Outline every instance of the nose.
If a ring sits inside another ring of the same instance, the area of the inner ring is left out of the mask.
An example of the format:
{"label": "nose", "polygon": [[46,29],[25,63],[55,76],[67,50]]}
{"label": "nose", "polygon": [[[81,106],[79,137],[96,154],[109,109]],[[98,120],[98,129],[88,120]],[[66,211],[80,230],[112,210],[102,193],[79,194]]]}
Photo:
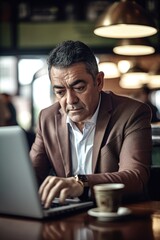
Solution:
{"label": "nose", "polygon": [[72,89],[69,89],[67,92],[67,98],[66,102],[67,100],[67,104],[72,105],[77,103],[78,102],[78,98],[75,93]]}

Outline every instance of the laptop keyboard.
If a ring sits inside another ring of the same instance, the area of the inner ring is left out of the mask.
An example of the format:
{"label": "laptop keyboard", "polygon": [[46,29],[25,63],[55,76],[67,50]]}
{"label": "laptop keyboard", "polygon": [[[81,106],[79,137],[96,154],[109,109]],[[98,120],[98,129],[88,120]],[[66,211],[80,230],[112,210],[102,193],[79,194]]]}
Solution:
{"label": "laptop keyboard", "polygon": [[51,206],[50,207],[52,208],[65,206],[70,204],[68,203],[62,203],[64,204],[52,202]]}
{"label": "laptop keyboard", "polygon": [[[71,203],[67,202],[63,203],[63,204],[56,201],[57,202],[52,202],[50,207],[48,208],[55,208],[69,205]],[[42,204],[42,208],[44,209],[48,209],[44,207],[44,204]]]}

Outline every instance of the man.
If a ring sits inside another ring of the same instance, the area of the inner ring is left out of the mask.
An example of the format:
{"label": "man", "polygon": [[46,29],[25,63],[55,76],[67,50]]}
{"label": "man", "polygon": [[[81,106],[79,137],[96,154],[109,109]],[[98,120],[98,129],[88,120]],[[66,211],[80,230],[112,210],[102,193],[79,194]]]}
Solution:
{"label": "man", "polygon": [[14,125],[18,125],[17,120],[17,114],[16,109],[13,103],[12,102],[12,96],[9,94],[4,92],[4,93],[1,94],[3,97],[5,103],[7,107],[10,114],[10,117],[7,119],[6,124],[6,125],[10,126]]}
{"label": "man", "polygon": [[2,94],[0,94],[0,126],[6,126],[7,124],[7,122],[10,117],[10,113],[8,108],[6,104]]}
{"label": "man", "polygon": [[93,198],[93,185],[101,183],[121,182],[125,184],[124,196],[125,195],[130,197],[144,195],[149,175],[149,168],[151,157],[151,131],[150,122],[151,114],[147,105],[132,99],[116,95],[111,92],[106,93],[102,91],[104,76],[103,72],[99,72],[95,57],[91,50],[84,43],[77,41],[66,41],[56,47],[51,53],[48,59],[48,67],[50,80],[54,91],[58,101],[51,106],[41,111],[37,131],[36,138],[31,150],[30,155],[38,178],[41,185],[39,191],[42,201],[45,207],[49,207],[52,201],[55,197],[59,197],[61,203],[68,197],[85,197],[89,194]]}

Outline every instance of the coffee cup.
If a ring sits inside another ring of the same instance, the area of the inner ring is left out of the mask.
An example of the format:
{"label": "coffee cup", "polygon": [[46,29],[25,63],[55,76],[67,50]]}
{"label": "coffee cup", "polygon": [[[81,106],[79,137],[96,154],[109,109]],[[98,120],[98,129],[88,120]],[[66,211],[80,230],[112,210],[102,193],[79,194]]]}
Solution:
{"label": "coffee cup", "polygon": [[95,196],[96,204],[100,211],[105,212],[117,212],[119,207],[120,207],[121,203],[122,196],[124,187],[124,184],[120,183],[108,183],[106,184],[98,184],[93,187]]}

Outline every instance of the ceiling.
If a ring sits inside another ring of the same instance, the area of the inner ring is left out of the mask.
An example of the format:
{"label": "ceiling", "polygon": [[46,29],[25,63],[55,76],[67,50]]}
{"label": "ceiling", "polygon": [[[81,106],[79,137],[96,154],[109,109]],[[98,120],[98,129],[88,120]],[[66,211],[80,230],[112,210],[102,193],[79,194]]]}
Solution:
{"label": "ceiling", "polygon": [[[116,44],[117,40],[99,37],[94,35],[92,31],[90,26],[94,26],[97,19],[106,7],[107,7],[116,0],[1,0],[0,20],[8,17],[13,24],[13,29],[12,33],[14,34],[15,25],[20,21],[23,22],[34,22],[56,23],[60,22],[65,24],[74,22],[78,24],[82,22],[85,23],[86,28],[78,27],[79,40],[83,40],[85,35],[86,41],[97,55],[102,62],[107,60],[117,62],[122,59],[131,59],[133,58],[120,56],[113,54],[113,48]],[[145,69],[149,71],[150,67],[156,62],[160,62],[159,50],[160,48],[159,44],[160,40],[159,33],[149,39],[156,48],[156,52],[154,55],[143,57],[134,57]],[[151,16],[155,21],[158,29],[160,25],[160,0],[137,0],[135,1],[148,11]],[[106,83],[106,89],[110,88],[118,92],[126,93],[127,90],[121,89],[118,84],[119,79],[109,79]],[[17,37],[13,36],[13,42],[16,42],[16,38]],[[10,9],[11,14],[7,15]],[[92,37],[88,35],[92,33]],[[45,51],[48,52],[48,49]]]}
{"label": "ceiling", "polygon": [[[2,3],[8,4],[7,3],[12,4],[12,7],[18,8],[23,5],[24,6],[25,4],[28,8],[30,13],[29,13],[28,17],[34,14],[40,14],[46,16],[52,15],[52,20],[70,20],[72,19],[77,20],[83,20],[92,21],[96,19],[103,12],[104,8],[109,6],[112,3],[116,1],[117,0],[63,0],[59,1],[59,0],[9,0],[1,0],[1,4]],[[148,11],[156,18],[159,18],[158,9],[159,11],[160,5],[159,0],[135,0],[135,2],[139,4]],[[53,15],[54,15],[54,19],[53,19]]]}
{"label": "ceiling", "polygon": [[[66,24],[75,23],[75,29],[77,23],[77,29],[79,40],[86,40],[87,44],[91,46],[96,53],[113,53],[112,49],[116,44],[118,40],[111,38],[106,38],[95,36],[93,32],[94,27],[98,18],[104,10],[106,8],[117,0],[52,0],[0,0],[0,20],[5,21],[9,20],[12,24],[12,32],[13,36],[12,38],[14,42],[19,41],[16,38],[16,25],[20,22],[30,22],[34,23],[38,22],[53,23],[56,25],[58,23],[65,23],[64,28],[62,28],[62,32],[65,31]],[[139,4],[146,10],[155,21],[158,29],[160,25],[160,0],[134,0]],[[150,38],[150,40],[154,45],[158,53],[160,48],[159,45],[159,34],[156,34],[156,36]],[[61,35],[60,32],[56,35]],[[16,46],[16,43],[12,44]]]}

